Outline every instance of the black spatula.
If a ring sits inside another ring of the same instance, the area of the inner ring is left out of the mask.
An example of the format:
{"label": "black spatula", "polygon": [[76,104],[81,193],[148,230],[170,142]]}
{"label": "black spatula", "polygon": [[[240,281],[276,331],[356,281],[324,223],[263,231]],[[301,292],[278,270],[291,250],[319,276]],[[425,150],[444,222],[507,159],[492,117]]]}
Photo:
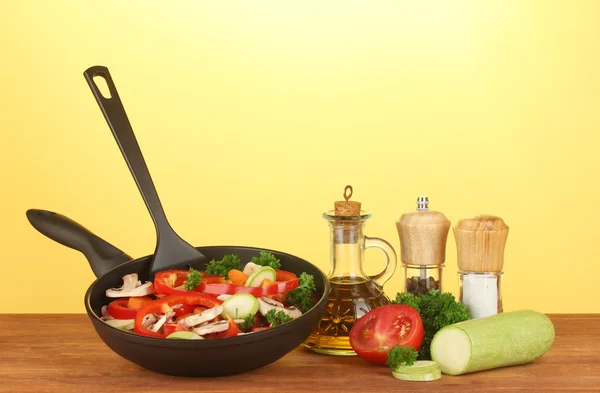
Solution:
{"label": "black spatula", "polygon": [[[108,69],[102,66],[95,66],[85,70],[84,75],[93,93],[116,140],[146,204],[155,225],[157,233],[157,243],[150,270],[150,280],[156,272],[169,269],[185,269],[189,266],[201,270],[208,259],[200,252],[176,234],[168,222],[146,164],[125,111],[118,94]],[[99,89],[94,80],[96,76],[104,78],[110,93],[110,97],[105,97]]]}

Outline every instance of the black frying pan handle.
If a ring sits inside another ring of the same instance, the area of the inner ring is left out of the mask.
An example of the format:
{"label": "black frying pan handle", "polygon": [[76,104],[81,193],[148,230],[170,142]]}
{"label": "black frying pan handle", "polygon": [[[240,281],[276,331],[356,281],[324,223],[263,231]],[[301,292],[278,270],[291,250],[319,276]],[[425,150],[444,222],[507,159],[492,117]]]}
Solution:
{"label": "black frying pan handle", "polygon": [[51,239],[63,245],[81,252],[87,259],[95,275],[100,277],[113,268],[121,264],[134,259],[122,251],[97,236],[76,222],[63,215],[51,211],[36,209],[30,209],[25,213],[32,226],[42,234]]}
{"label": "black frying pan handle", "polygon": [[[84,75],[113,134],[141,193],[147,207],[157,228],[158,235],[173,232],[168,222],[146,164],[130,123],[108,69],[103,66],[95,66],[85,70]],[[107,98],[103,96],[93,79],[96,75],[104,78],[109,89],[111,97]]]}

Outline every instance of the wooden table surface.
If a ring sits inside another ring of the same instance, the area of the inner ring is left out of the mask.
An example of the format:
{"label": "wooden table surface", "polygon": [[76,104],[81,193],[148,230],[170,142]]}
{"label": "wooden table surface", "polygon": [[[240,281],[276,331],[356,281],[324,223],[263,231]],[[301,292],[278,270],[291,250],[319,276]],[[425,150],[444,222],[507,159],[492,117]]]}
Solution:
{"label": "wooden table surface", "polygon": [[457,377],[445,376],[435,382],[408,382],[396,380],[387,367],[372,366],[357,357],[335,357],[315,354],[300,347],[278,361],[261,369],[234,376],[218,378],[195,378],[173,377],[153,373],[123,359],[114,353],[99,339],[86,315],[0,315],[0,392],[75,392],[79,393],[96,392],[110,393],[161,392],[263,392],[291,393],[296,392],[399,392],[420,391],[491,392],[498,391],[565,392],[588,391],[600,392],[600,314],[580,315],[572,314],[550,315],[556,329],[556,339],[549,353],[531,364],[487,371]]}

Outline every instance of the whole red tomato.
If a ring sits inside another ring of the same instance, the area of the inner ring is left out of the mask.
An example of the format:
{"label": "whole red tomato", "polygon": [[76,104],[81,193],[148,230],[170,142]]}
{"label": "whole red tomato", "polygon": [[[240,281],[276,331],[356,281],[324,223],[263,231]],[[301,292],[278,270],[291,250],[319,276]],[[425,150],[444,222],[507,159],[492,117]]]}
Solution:
{"label": "whole red tomato", "polygon": [[407,305],[392,304],[374,308],[358,320],[351,329],[349,336],[350,344],[355,352],[363,359],[376,364],[385,365],[389,350],[394,346],[404,346],[411,347],[418,351],[422,343],[424,335],[424,330],[420,314],[413,308]]}

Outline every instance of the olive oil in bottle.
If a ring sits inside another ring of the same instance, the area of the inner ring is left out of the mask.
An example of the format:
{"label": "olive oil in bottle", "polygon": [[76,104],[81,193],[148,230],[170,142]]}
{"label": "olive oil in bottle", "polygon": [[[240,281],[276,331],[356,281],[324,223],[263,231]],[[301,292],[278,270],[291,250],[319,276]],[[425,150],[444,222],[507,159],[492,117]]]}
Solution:
{"label": "olive oil in bottle", "polygon": [[330,279],[331,292],[326,309],[319,323],[318,327],[311,335],[304,345],[316,352],[337,355],[356,355],[349,342],[349,333],[357,319],[363,316],[370,310],[376,307],[389,304],[388,298],[382,295],[381,290],[375,282],[359,277],[335,277]]}
{"label": "olive oil in bottle", "polygon": [[[383,290],[383,286],[392,276],[396,268],[396,254],[391,245],[382,239],[365,236],[363,231],[366,221],[372,215],[360,210],[360,202],[348,202],[352,192],[349,185],[345,191],[350,190],[350,196],[344,195],[346,202],[335,202],[335,210],[322,214],[330,226],[330,253],[331,269],[328,276],[331,290],[326,308],[317,327],[303,345],[315,352],[332,355],[351,356],[356,354],[349,343],[349,334],[356,321],[375,307],[389,304],[389,300]],[[364,250],[371,247],[379,248],[387,255],[387,263],[385,269],[377,275],[372,277],[363,273],[363,260]]]}

